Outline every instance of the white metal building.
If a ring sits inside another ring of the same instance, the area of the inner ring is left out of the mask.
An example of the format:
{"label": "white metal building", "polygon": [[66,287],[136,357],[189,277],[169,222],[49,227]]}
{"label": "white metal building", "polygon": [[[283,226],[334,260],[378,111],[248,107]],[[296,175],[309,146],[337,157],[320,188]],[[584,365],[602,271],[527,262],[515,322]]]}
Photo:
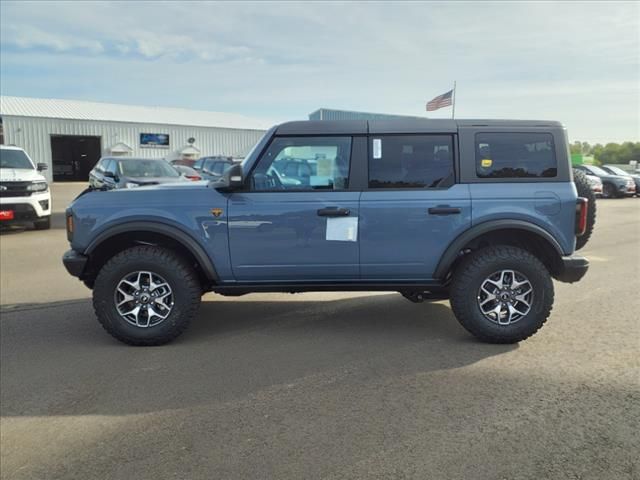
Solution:
{"label": "white metal building", "polygon": [[0,100],[1,139],[7,144],[14,144],[25,149],[35,162],[43,162],[49,164],[48,179],[56,181],[86,181],[88,173],[99,158],[106,155],[122,155],[173,159],[182,157],[193,158],[214,155],[244,157],[270,125],[264,121],[233,114],[172,108],[136,106],[67,100],[26,98],[2,96]]}

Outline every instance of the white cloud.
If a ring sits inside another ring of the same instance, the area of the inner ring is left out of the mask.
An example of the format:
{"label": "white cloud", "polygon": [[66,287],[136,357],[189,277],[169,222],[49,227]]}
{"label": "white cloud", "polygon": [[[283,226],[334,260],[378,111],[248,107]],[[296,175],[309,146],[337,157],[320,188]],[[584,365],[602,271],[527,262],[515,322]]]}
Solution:
{"label": "white cloud", "polygon": [[93,54],[103,53],[104,49],[103,45],[98,41],[60,32],[53,32],[47,31],[35,26],[27,25],[2,25],[2,37],[3,43],[11,44],[23,49],[33,49],[40,48],[49,49],[58,52],[66,52],[78,50]]}
{"label": "white cloud", "polygon": [[[537,117],[563,120],[575,138],[637,139],[640,71],[639,4],[629,3],[332,3],[258,2],[254,3],[148,2],[16,3],[0,2],[2,34],[2,92],[6,94],[74,97],[137,103],[161,102],[166,105],[226,110],[278,118],[300,118],[320,106],[424,115],[424,101],[446,90],[456,78],[459,84],[457,114],[468,117]],[[31,81],[19,72],[36,63],[42,74],[55,77],[59,82]],[[433,116],[448,116],[450,110],[442,110]]]}

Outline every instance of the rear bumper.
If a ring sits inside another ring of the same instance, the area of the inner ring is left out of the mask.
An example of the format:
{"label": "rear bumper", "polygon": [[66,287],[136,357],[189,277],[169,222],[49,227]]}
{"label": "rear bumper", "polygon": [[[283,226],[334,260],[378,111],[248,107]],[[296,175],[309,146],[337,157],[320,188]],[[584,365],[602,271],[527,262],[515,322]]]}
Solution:
{"label": "rear bumper", "polygon": [[73,276],[80,278],[84,270],[88,260],[88,257],[79,253],[74,250],[69,250],[65,252],[62,258],[63,263],[68,272]]}
{"label": "rear bumper", "polygon": [[576,256],[572,256],[570,257],[562,257],[562,265],[559,273],[554,277],[559,281],[569,283],[573,283],[582,279],[587,272],[589,265],[587,258]]}

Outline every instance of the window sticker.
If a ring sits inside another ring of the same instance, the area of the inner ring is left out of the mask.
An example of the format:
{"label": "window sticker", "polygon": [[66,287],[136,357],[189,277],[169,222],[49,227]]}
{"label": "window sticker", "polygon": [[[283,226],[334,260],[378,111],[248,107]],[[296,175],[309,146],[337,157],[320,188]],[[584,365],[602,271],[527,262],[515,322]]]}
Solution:
{"label": "window sticker", "polygon": [[481,162],[481,166],[484,168],[488,168],[492,166],[493,162],[491,159],[482,159]]}
{"label": "window sticker", "polygon": [[382,140],[379,138],[375,139],[373,139],[373,158],[376,159],[381,159],[382,157]]}
{"label": "window sticker", "polygon": [[331,241],[346,241],[355,242],[357,241],[358,221],[358,217],[327,217],[326,232],[326,240]]}

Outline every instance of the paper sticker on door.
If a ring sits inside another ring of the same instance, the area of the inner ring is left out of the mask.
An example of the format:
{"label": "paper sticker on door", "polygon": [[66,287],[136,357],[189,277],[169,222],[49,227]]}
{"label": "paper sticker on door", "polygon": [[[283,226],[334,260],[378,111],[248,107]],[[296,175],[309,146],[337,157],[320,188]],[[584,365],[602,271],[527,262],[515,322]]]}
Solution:
{"label": "paper sticker on door", "polygon": [[335,218],[331,217],[327,218],[326,233],[326,240],[331,241],[348,241],[355,242],[357,241],[358,221],[358,217],[337,217]]}

